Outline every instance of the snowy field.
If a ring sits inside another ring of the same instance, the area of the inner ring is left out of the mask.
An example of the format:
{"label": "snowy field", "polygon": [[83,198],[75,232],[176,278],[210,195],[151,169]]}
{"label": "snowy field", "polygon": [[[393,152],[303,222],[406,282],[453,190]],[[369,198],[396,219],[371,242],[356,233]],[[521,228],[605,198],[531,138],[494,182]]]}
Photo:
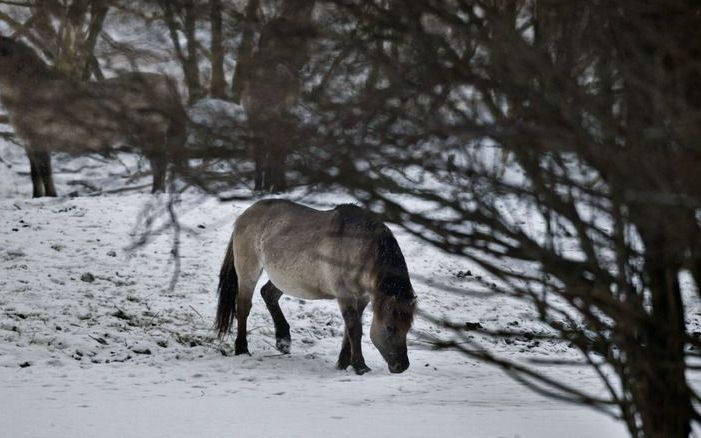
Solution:
{"label": "snowy field", "polygon": [[[217,342],[212,329],[218,271],[234,220],[251,202],[226,203],[187,193],[177,207],[182,224],[179,281],[172,290],[168,287],[174,270],[171,229],[161,232],[143,247],[129,249],[137,238],[145,206],[163,201],[140,190],[96,196],[81,180],[97,187],[149,186],[149,178],[128,182],[119,166],[139,166],[133,157],[109,166],[92,159],[56,160],[59,193],[77,192],[80,196],[32,200],[27,161],[18,147],[2,143],[0,150],[0,327],[0,435],[4,437],[188,437],[199,436],[280,437],[564,437],[626,437],[623,426],[596,412],[541,397],[519,385],[498,369],[472,360],[455,351],[433,351],[427,336],[449,336],[419,317],[409,337],[410,368],[404,374],[392,375],[366,335],[363,344],[366,361],[373,371],[363,376],[333,368],[341,346],[342,320],[334,301],[306,301],[285,297],[280,302],[292,328],[292,354],[282,356],[275,350],[273,324],[261,298],[257,293],[249,322],[251,357],[233,357],[233,338]],[[503,298],[452,294],[437,285],[445,284],[469,290],[471,278],[457,273],[477,270],[463,261],[446,255],[397,230],[396,234],[407,260],[423,312],[496,329],[517,325],[536,331],[540,329],[525,305]],[[576,351],[563,344],[520,339],[510,342],[483,340],[491,350],[510,359],[543,358],[577,358]],[[585,368],[546,368],[549,374],[596,393],[599,381]],[[301,200],[322,209],[349,200],[341,195],[320,195]],[[366,334],[370,323],[370,311],[365,314]]]}

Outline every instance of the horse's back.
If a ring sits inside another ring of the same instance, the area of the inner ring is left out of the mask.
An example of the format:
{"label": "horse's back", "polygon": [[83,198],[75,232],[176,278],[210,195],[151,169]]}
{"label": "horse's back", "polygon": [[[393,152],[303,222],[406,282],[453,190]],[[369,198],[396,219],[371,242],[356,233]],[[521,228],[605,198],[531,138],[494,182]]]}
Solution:
{"label": "horse's back", "polygon": [[264,200],[254,204],[238,218],[234,232],[235,246],[244,257],[255,257],[275,285],[288,294],[308,299],[337,297],[346,293],[368,292],[368,257],[372,244],[368,239],[350,237],[342,232],[342,217],[337,210],[320,211],[285,200]]}
{"label": "horse's back", "polygon": [[181,100],[176,84],[169,76],[155,73],[129,72],[104,80],[86,83],[94,92],[101,95],[106,99],[120,102],[124,108],[137,112],[145,110],[160,111],[170,118],[180,118],[185,116]]}
{"label": "horse's back", "polygon": [[30,85],[18,84],[14,92],[5,92],[6,97],[2,102],[7,106],[18,135],[28,141],[27,147],[53,150],[77,154],[89,152],[106,153],[117,144],[130,144],[144,150],[163,147],[162,140],[165,132],[174,124],[184,129],[186,117],[176,89],[171,85],[170,78],[164,75],[145,73],[128,73],[116,77],[99,81],[77,82],[60,77],[44,78]]}

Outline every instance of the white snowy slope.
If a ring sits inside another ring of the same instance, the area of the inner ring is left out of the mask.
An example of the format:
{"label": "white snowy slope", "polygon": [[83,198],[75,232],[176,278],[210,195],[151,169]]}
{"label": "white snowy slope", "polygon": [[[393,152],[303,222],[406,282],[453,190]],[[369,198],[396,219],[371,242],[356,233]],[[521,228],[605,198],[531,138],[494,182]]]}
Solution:
{"label": "white snowy slope", "polygon": [[[275,350],[272,323],[260,296],[256,295],[249,325],[250,357],[233,357],[233,339],[217,342],[212,331],[218,272],[235,217],[251,202],[225,204],[193,194],[185,195],[178,209],[182,223],[180,279],[172,291],[168,287],[173,272],[172,231],[164,231],[145,246],[130,251],[144,207],[163,201],[144,192],[32,200],[27,195],[32,190],[21,153],[15,146],[3,145],[0,198],[0,437],[190,437],[194,436],[285,437],[324,437],[328,436],[407,437],[455,436],[468,437],[625,437],[623,426],[594,411],[544,398],[520,386],[499,370],[452,351],[432,351],[425,335],[447,335],[419,317],[409,338],[411,368],[401,375],[392,375],[366,336],[362,347],[372,372],[363,376],[333,368],[341,345],[342,320],[334,301],[304,301],[286,297],[280,302],[292,328],[292,355],[281,355]],[[397,236],[414,279],[422,311],[462,322],[479,322],[487,328],[505,328],[512,325],[541,330],[525,305],[505,299],[453,294],[437,286],[444,283],[470,290],[470,278],[458,278],[457,272],[479,271],[398,231]],[[575,358],[576,352],[564,345],[522,339],[509,344],[485,341],[492,350],[514,360],[525,356]],[[584,368],[554,368],[545,371],[574,385],[596,392],[599,381]],[[97,186],[117,188],[125,184],[117,170],[121,164],[107,163],[113,180],[82,170],[78,177]],[[72,173],[64,171],[79,162],[57,160],[57,178],[61,194],[72,191]],[[349,200],[344,196],[329,194],[306,201],[321,206]],[[86,170],[104,163],[84,159]],[[366,332],[371,312],[366,312]]]}

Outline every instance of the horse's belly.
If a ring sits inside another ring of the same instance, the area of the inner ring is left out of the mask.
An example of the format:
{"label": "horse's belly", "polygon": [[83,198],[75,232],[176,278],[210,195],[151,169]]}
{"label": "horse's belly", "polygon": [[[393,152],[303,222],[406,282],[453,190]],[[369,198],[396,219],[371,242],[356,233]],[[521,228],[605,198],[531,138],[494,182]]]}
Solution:
{"label": "horse's belly", "polygon": [[116,124],[96,126],[78,123],[70,120],[65,117],[61,117],[44,112],[27,117],[19,119],[16,128],[19,136],[29,141],[32,146],[44,148],[53,151],[75,154],[106,151],[116,144],[122,143],[127,139],[125,135],[120,134]]}
{"label": "horse's belly", "polygon": [[332,290],[324,290],[316,281],[306,280],[295,275],[286,275],[282,273],[266,271],[271,282],[284,293],[302,299],[331,299],[336,298]]}

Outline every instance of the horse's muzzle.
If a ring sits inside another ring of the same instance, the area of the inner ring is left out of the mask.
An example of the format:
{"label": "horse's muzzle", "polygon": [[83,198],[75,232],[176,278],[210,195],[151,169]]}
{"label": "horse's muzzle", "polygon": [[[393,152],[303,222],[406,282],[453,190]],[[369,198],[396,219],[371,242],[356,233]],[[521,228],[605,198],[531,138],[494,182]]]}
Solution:
{"label": "horse's muzzle", "polygon": [[409,362],[408,360],[406,361],[397,362],[390,364],[388,364],[389,371],[392,373],[401,373],[405,371],[405,370],[409,368]]}

